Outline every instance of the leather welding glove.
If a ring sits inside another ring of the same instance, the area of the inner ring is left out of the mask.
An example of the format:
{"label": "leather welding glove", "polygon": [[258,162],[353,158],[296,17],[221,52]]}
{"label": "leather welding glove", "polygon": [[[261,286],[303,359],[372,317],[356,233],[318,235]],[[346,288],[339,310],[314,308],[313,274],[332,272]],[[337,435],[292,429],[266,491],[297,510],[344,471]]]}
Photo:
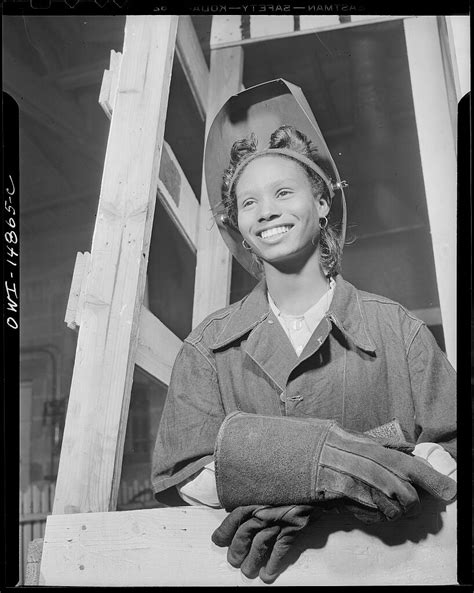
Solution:
{"label": "leather welding glove", "polygon": [[456,483],[417,458],[398,451],[386,448],[372,438],[344,430],[334,421],[327,420],[266,416],[236,412],[226,416],[217,436],[214,456],[215,460],[217,492],[221,505],[228,510],[257,503],[276,506],[292,504],[309,504],[346,497],[363,505],[380,510],[388,519],[395,519],[419,505],[419,499],[415,486],[425,490],[441,500],[450,501],[456,496]]}
{"label": "leather welding glove", "polygon": [[243,507],[238,507],[230,513],[212,535],[212,541],[219,546],[228,546],[227,560],[233,566],[241,569],[242,573],[249,578],[255,578],[258,574],[265,583],[272,583],[282,571],[284,567],[285,557],[302,529],[308,524],[311,516],[319,515],[322,511],[310,505],[290,505],[274,507],[261,505],[250,505]]}
{"label": "leather welding glove", "polygon": [[[391,520],[390,517],[397,518],[403,513],[402,509],[397,501],[391,501],[373,489],[372,496],[377,502],[379,508],[383,505],[393,505],[393,511],[385,514],[379,510],[374,508],[368,507],[359,503],[345,499],[340,502],[340,509],[344,511],[348,511],[359,520],[365,524],[371,524]],[[401,438],[382,436],[377,436],[377,428],[373,434],[371,430],[362,434],[369,436],[384,447],[402,452],[406,454],[412,454],[415,448],[414,444],[406,441],[401,433],[401,427],[400,429]],[[415,516],[420,510],[419,505],[414,505],[411,510],[408,516]]]}

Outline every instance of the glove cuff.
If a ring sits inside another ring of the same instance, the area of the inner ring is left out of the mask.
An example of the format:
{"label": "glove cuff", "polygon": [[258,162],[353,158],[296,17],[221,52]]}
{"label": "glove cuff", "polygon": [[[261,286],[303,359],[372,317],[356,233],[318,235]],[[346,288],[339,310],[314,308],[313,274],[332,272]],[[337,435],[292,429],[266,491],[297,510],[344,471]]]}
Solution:
{"label": "glove cuff", "polygon": [[320,496],[315,490],[318,480],[319,458],[329,431],[337,422],[329,420],[305,419],[290,417],[273,417],[237,412],[233,412],[226,417],[220,428],[216,441],[214,456],[215,462],[217,491],[220,504],[229,511],[239,506],[255,504],[273,505],[308,504],[319,500]]}

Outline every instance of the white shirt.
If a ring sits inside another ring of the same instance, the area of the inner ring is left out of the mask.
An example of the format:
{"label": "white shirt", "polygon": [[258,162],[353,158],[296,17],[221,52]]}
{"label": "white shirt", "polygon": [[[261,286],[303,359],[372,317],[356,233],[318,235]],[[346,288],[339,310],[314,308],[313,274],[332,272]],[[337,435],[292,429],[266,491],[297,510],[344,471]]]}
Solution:
{"label": "white shirt", "polygon": [[278,309],[269,292],[267,294],[270,307],[278,319],[284,330],[288,336],[298,356],[300,355],[317,327],[325,315],[329,308],[333,298],[335,285],[335,282],[331,277],[328,291],[313,305],[302,315],[285,315]]}

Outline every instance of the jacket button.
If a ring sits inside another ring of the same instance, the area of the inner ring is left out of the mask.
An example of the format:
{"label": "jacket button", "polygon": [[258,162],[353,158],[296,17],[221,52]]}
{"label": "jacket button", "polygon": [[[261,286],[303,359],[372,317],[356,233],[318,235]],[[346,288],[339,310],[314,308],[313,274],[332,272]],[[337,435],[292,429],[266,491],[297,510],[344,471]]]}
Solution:
{"label": "jacket button", "polygon": [[279,395],[281,401],[284,402],[286,401],[286,391],[282,391],[280,395],[280,397]]}
{"label": "jacket button", "polygon": [[268,322],[268,324],[273,324],[274,323],[273,320],[269,319]]}

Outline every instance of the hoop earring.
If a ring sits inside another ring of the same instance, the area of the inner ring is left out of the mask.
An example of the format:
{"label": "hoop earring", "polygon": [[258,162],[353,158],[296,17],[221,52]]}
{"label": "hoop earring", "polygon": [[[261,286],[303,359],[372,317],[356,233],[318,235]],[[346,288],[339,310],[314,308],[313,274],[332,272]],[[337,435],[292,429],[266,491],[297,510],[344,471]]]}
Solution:
{"label": "hoop earring", "polygon": [[[324,229],[327,227],[328,223],[327,217],[324,216],[319,218],[319,223],[320,229]],[[321,222],[324,221],[324,223]]]}
{"label": "hoop earring", "polygon": [[249,246],[245,239],[242,242],[242,244],[243,248],[249,251],[253,250],[252,249],[250,245]]}

